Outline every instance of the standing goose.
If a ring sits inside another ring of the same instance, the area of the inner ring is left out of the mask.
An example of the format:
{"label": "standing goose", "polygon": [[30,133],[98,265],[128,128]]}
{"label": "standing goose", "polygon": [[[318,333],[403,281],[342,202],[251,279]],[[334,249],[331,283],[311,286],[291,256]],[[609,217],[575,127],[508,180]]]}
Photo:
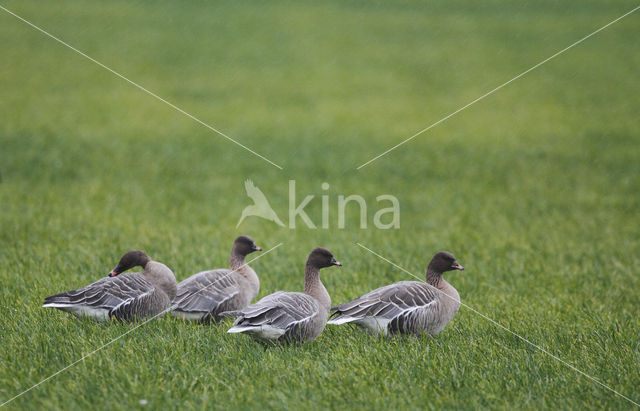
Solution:
{"label": "standing goose", "polygon": [[230,261],[230,269],[220,269],[200,272],[180,282],[177,287],[177,296],[173,304],[172,316],[189,320],[206,322],[219,320],[221,312],[241,309],[249,305],[259,292],[259,279],[255,272],[246,262],[246,256],[253,252],[262,250],[250,236],[239,236],[234,242],[231,252]]}
{"label": "standing goose", "polygon": [[426,275],[426,282],[412,281],[403,281],[376,289],[352,301],[333,307],[334,312],[331,317],[329,324],[355,323],[376,333],[387,335],[391,333],[401,333],[418,335],[424,332],[433,335],[443,330],[447,324],[456,314],[460,306],[460,298],[457,290],[441,277],[443,272],[454,270],[465,270],[450,252],[438,252],[433,258],[429,264]]}
{"label": "standing goose", "polygon": [[223,315],[238,316],[233,326],[228,333],[247,333],[256,340],[278,342],[304,342],[311,341],[318,337],[325,327],[329,314],[331,302],[330,297],[319,276],[319,269],[335,265],[343,265],[335,259],[329,250],[318,247],[313,250],[308,257],[305,269],[305,282],[304,293],[280,291],[266,296],[256,303],[238,311],[223,313]]}
{"label": "standing goose", "polygon": [[[104,278],[82,288],[53,295],[45,298],[43,307],[54,307],[74,314],[78,316],[85,316],[97,321],[105,321],[113,317],[125,321],[130,321],[152,317],[168,309],[172,300],[176,295],[176,280],[172,271],[162,263],[151,260],[149,256],[142,251],[130,251],[123,255],[116,267],[110,272],[108,277]],[[141,273],[131,273],[119,276],[125,271],[138,265],[145,270]]]}

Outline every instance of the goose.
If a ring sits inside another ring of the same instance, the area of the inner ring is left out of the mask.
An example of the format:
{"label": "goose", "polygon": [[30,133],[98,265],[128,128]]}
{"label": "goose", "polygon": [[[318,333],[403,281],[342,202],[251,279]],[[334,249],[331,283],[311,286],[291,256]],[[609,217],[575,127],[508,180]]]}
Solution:
{"label": "goose", "polygon": [[180,282],[177,286],[177,296],[173,304],[172,316],[194,321],[203,322],[218,321],[220,312],[241,309],[250,304],[259,292],[259,279],[255,272],[245,261],[247,255],[255,251],[263,251],[251,237],[243,235],[236,238],[232,247],[230,259],[230,269],[221,269],[199,272]]}
{"label": "goose", "polygon": [[[171,302],[176,295],[176,280],[174,274],[166,265],[152,260],[145,252],[135,249],[124,254],[115,268],[111,270],[108,276],[84,287],[46,297],[43,306],[56,308],[72,313],[79,317],[87,317],[97,321],[106,321],[112,318],[125,321],[133,321],[137,319],[143,319],[155,316],[170,308]],[[140,273],[130,273],[120,276],[124,271],[137,266],[142,267],[144,271]]]}
{"label": "goose", "polygon": [[336,260],[330,251],[325,248],[317,247],[309,254],[306,264],[304,293],[279,291],[263,298],[256,303],[241,310],[226,312],[221,315],[238,317],[227,333],[246,333],[255,339],[262,342],[307,342],[316,339],[324,329],[328,318],[331,304],[330,297],[319,276],[319,269],[332,266],[341,266],[342,264]]}
{"label": "goose", "polygon": [[400,333],[418,335],[425,333],[434,335],[443,330],[456,314],[460,306],[460,299],[458,291],[442,278],[442,273],[453,270],[465,270],[450,252],[438,252],[432,259],[428,266],[426,276],[426,282],[414,281],[403,281],[376,289],[352,301],[332,307],[333,313],[328,323],[335,324],[354,323],[374,333],[386,335]]}

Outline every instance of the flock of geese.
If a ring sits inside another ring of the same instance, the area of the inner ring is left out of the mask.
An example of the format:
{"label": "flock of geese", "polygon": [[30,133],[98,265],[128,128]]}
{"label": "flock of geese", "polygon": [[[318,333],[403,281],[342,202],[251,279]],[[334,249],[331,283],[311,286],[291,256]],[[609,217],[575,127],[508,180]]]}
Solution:
{"label": "flock of geese", "polygon": [[[152,259],[142,251],[127,251],[107,277],[81,288],[46,297],[43,306],[56,308],[99,321],[106,321],[112,318],[124,321],[151,319],[169,310],[174,317],[205,323],[216,322],[227,316],[237,317],[228,333],[246,333],[258,341],[285,342],[305,342],[315,340],[328,324],[354,323],[375,333],[388,334],[402,333],[418,335],[424,333],[435,334],[441,331],[456,314],[460,305],[459,293],[442,276],[444,272],[464,269],[450,252],[438,252],[427,266],[426,281],[403,281],[378,288],[351,301],[332,307],[330,297],[320,278],[320,269],[341,265],[329,250],[319,247],[311,251],[306,262],[304,292],[275,292],[251,304],[258,294],[260,286],[258,275],[246,262],[246,256],[261,249],[250,236],[239,236],[233,243],[229,268],[199,272],[178,283],[172,271],[165,265]],[[129,269],[140,266],[144,272],[120,275]]]}

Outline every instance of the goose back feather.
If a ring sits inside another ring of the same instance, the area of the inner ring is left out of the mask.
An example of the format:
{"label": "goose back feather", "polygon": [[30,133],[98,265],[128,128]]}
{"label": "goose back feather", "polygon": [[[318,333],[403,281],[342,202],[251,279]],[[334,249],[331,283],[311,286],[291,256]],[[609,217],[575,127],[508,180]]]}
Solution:
{"label": "goose back feather", "polygon": [[328,318],[330,307],[330,297],[319,276],[320,269],[334,265],[341,265],[327,249],[318,247],[312,251],[307,260],[305,268],[305,293],[279,291],[263,298],[256,303],[240,310],[221,313],[222,316],[238,316],[232,328],[227,331],[230,333],[247,333],[256,340],[276,342],[304,342],[311,341],[318,337],[325,327]]}
{"label": "goose back feather", "polygon": [[141,319],[147,318],[158,314],[170,307],[171,298],[175,296],[176,290],[175,278],[171,270],[163,264],[155,261],[150,261],[145,265],[145,272],[131,273],[104,278],[84,287],[46,297],[43,306],[61,309],[76,315],[88,317],[97,321],[106,321],[113,317],[120,320],[132,321],[136,318]]}
{"label": "goose back feather", "polygon": [[442,331],[449,322],[454,318],[460,307],[460,296],[456,289],[441,277],[443,272],[453,270],[465,270],[450,252],[439,252],[432,259],[427,269],[426,282],[412,281],[402,281],[376,289],[352,301],[332,307],[333,312],[328,323],[337,324],[353,323],[367,329],[372,332],[386,335],[400,333],[418,335],[424,333],[434,335]]}
{"label": "goose back feather", "polygon": [[256,245],[252,238],[247,236],[239,236],[234,242],[231,252],[229,265],[231,269],[221,269],[199,272],[182,281],[178,285],[177,296],[173,303],[171,314],[175,317],[201,322],[218,321],[222,312],[241,309],[249,305],[258,294],[260,285],[259,279],[255,272],[246,262],[246,255],[263,249]]}
{"label": "goose back feather", "polygon": [[[217,320],[221,318],[220,313],[227,311],[236,310],[247,306],[257,295],[258,290],[254,287],[244,278],[231,270],[220,269],[201,272],[193,275],[178,284],[178,293],[174,301],[172,314],[177,317],[202,321]],[[240,292],[245,289],[248,292]]]}
{"label": "goose back feather", "polygon": [[313,340],[318,337],[324,328],[328,317],[328,311],[322,308],[317,300],[307,294],[296,292],[284,292],[280,291],[265,297],[242,311],[225,313],[228,315],[234,315],[239,316],[228,333],[240,333],[245,332],[261,340],[274,340],[284,342],[299,341],[303,342]]}
{"label": "goose back feather", "polygon": [[410,281],[403,281],[376,289],[352,301],[333,307],[334,312],[329,320],[329,324],[355,323],[376,333],[400,333],[419,334],[423,332],[434,334],[439,333],[455,315],[459,308],[459,295],[453,287],[445,291],[437,289],[424,282]]}

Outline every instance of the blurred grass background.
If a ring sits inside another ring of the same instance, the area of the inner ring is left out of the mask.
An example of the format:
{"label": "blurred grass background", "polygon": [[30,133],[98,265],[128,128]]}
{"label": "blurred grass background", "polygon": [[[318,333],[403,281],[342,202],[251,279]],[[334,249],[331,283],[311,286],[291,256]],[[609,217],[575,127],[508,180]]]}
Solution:
{"label": "blurred grass background", "polygon": [[[252,264],[261,277],[261,297],[279,289],[301,290],[305,257],[314,245],[328,246],[345,267],[324,271],[323,280],[336,303],[377,287],[410,277],[354,245],[358,241],[421,277],[432,254],[441,249],[451,250],[468,270],[447,276],[465,302],[631,398],[640,402],[639,284],[640,129],[638,13],[633,14],[421,136],[358,171],[356,167],[636,6],[629,1],[431,2],[188,2],[2,1],[2,5],[284,167],[280,171],[0,10],[0,297],[0,402],[8,399],[134,326],[126,324],[95,324],[39,307],[45,295],[81,286],[106,275],[124,251],[138,247],[173,268],[179,280],[203,269],[225,266],[234,236],[250,233],[265,250],[283,241],[283,246]],[[463,308],[449,326],[437,337],[378,339],[348,327],[328,327],[318,340],[302,347],[264,349],[247,339],[225,334],[226,326],[204,327],[164,318],[144,326],[11,403],[8,408],[135,408],[144,400],[153,408],[523,408],[627,408],[630,404]],[[250,203],[242,183],[252,178],[286,223],[289,179],[296,179],[298,201],[309,193],[317,196],[306,210],[318,226],[321,221],[320,195],[330,195],[331,228],[310,230],[299,219],[295,231],[252,217],[235,229],[242,209]],[[401,229],[380,231],[371,226],[379,194],[394,194],[401,203]],[[361,231],[357,212],[349,213],[345,230],[337,229],[337,196],[357,193],[367,199],[369,228]]]}

